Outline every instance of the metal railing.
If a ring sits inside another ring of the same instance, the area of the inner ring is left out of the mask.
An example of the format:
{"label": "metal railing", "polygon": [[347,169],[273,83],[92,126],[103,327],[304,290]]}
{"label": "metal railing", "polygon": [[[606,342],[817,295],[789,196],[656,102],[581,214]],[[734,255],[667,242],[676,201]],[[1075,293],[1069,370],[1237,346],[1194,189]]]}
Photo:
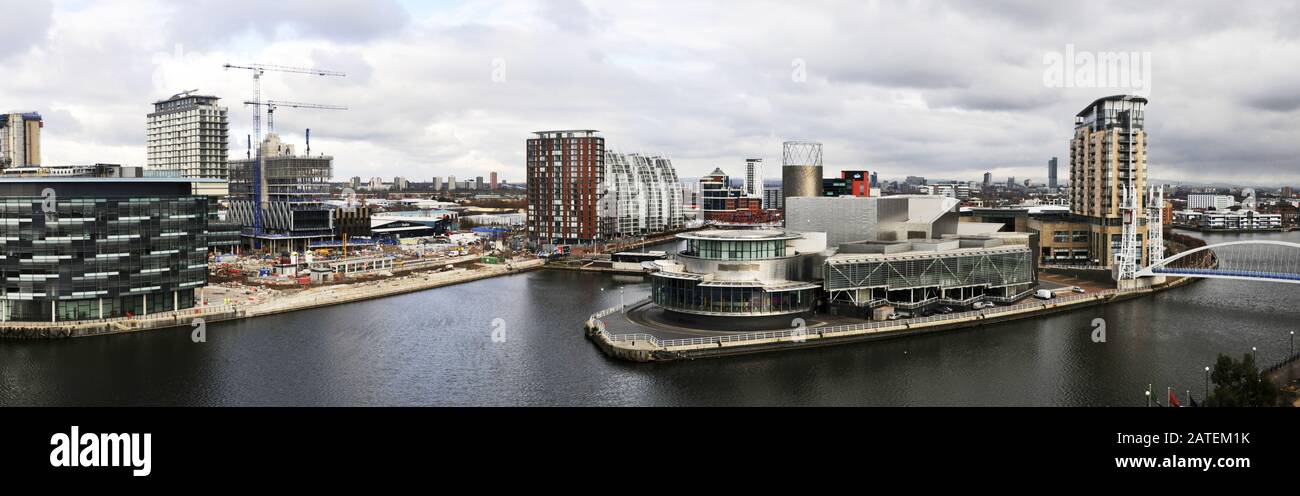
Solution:
{"label": "metal railing", "polygon": [[789,329],[693,338],[663,339],[645,333],[611,334],[602,319],[617,312],[649,302],[652,298],[645,298],[629,305],[609,308],[592,315],[591,320],[596,328],[595,334],[600,335],[612,342],[629,342],[642,341],[650,343],[661,349],[692,346],[711,345],[720,346],[725,343],[732,343],[789,338],[796,339],[824,338],[839,334],[899,327],[906,328],[914,325],[968,319],[979,317],[984,318],[1057,304],[1109,297],[1119,292],[1115,288],[1086,294],[1074,294],[1013,305],[946,314],[886,321],[879,321],[815,328],[802,327]]}

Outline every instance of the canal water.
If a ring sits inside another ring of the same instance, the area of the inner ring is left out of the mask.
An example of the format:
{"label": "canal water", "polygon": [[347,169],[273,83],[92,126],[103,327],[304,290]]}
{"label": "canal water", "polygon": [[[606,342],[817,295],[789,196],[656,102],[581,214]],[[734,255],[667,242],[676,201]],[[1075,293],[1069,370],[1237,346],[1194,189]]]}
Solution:
{"label": "canal water", "polygon": [[[989,405],[1138,406],[1149,383],[1162,399],[1165,386],[1203,398],[1205,369],[1221,351],[1239,356],[1257,346],[1260,362],[1272,362],[1287,354],[1289,334],[1300,321],[1300,285],[1209,280],[1143,299],[1034,319],[925,336],[835,347],[676,363],[634,364],[607,359],[582,336],[582,322],[593,311],[645,296],[649,285],[637,277],[543,270],[361,303],[208,326],[207,343],[192,343],[188,329],[59,341],[0,341],[0,405],[629,405],[682,406],[705,405]],[[1198,235],[1211,242],[1252,237],[1300,241],[1300,233],[1256,235]],[[1107,342],[1095,344],[1090,337],[1094,317],[1106,319]]]}

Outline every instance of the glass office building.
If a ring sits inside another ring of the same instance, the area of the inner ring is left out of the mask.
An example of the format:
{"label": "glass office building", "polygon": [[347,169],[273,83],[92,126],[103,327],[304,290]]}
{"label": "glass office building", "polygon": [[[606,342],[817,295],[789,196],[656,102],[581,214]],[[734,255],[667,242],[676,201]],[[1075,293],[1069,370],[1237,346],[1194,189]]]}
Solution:
{"label": "glass office building", "polygon": [[0,319],[7,321],[66,321],[141,315],[193,307],[196,289],[207,283],[207,235],[210,197],[193,192],[193,182],[211,180],[178,178],[43,178],[0,178],[0,266],[4,283],[0,291]]}
{"label": "glass office building", "polygon": [[673,262],[664,262],[652,278],[653,303],[667,310],[686,314],[733,317],[751,317],[793,314],[812,311],[820,285],[801,281],[798,254],[788,243],[801,238],[799,234],[779,230],[713,230],[679,234],[686,242],[686,249],[678,253]]}

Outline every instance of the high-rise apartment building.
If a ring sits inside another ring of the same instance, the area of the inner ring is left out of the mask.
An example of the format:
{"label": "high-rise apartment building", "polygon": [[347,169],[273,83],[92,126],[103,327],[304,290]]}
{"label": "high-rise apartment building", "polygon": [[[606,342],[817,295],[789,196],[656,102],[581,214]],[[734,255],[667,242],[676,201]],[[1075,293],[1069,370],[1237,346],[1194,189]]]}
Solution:
{"label": "high-rise apartment building", "polygon": [[33,112],[0,114],[0,168],[32,167],[41,165],[40,133],[43,126],[43,120],[39,113]]}
{"label": "high-rise apartment building", "polygon": [[643,235],[681,228],[684,222],[682,210],[682,193],[675,170],[668,158],[658,156],[626,155],[608,151],[605,156],[606,190],[602,199],[602,215],[605,219],[603,224],[608,234],[622,236]]}
{"label": "high-rise apartment building", "polygon": [[498,173],[494,171],[490,172],[489,181],[490,190],[494,190],[498,189]]}
{"label": "high-rise apartment building", "polygon": [[1125,226],[1131,226],[1138,258],[1146,251],[1143,247],[1147,229],[1144,218],[1147,165],[1146,134],[1144,128],[1144,112],[1147,99],[1129,95],[1118,95],[1097,99],[1076,115],[1074,136],[1071,143],[1069,195],[1072,215],[1088,226],[1090,256],[1100,265],[1111,266],[1124,241]]}
{"label": "high-rise apartment building", "polygon": [[759,158],[751,158],[746,160],[745,174],[742,189],[745,195],[752,198],[761,198],[764,187],[763,179],[764,177],[764,168],[763,159]]}
{"label": "high-rise apartment building", "polygon": [[538,131],[526,143],[526,171],[528,198],[527,227],[530,242],[542,245],[590,244],[603,239],[599,204],[605,190],[605,140],[595,130]]}
{"label": "high-rise apartment building", "polygon": [[1052,157],[1048,163],[1048,188],[1051,190],[1055,190],[1058,186],[1058,161],[1057,157]]}
{"label": "high-rise apartment building", "polygon": [[991,172],[985,172],[983,178],[983,188],[986,189],[990,188],[992,185],[992,176]]}
{"label": "high-rise apartment building", "polygon": [[185,92],[154,103],[154,112],[147,114],[147,164],[149,168],[179,171],[181,177],[227,179],[228,130],[229,124],[227,109],[218,105],[219,98],[212,96],[197,95]]}

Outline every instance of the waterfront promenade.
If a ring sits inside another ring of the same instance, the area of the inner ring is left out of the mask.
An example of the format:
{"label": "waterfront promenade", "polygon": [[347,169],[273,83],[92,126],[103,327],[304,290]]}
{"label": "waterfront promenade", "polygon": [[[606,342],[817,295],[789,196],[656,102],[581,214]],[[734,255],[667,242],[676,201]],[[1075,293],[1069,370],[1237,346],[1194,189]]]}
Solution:
{"label": "waterfront promenade", "polygon": [[473,269],[460,268],[442,272],[415,272],[405,275],[352,283],[312,287],[297,291],[287,291],[244,304],[239,303],[204,306],[143,316],[60,322],[0,322],[0,338],[29,338],[34,339],[80,337],[122,333],[153,329],[193,326],[201,319],[206,323],[271,315],[390,296],[457,284],[535,269],[545,265],[539,258],[501,264],[483,265]]}
{"label": "waterfront promenade", "polygon": [[603,310],[590,316],[585,325],[585,333],[607,356],[635,362],[667,361],[753,353],[830,345],[896,337],[969,327],[1034,317],[1144,296],[1189,283],[1193,279],[1181,278],[1157,286],[1131,290],[1110,289],[1087,294],[1059,296],[1049,300],[1032,300],[1014,305],[926,317],[825,326],[812,325],[808,327],[670,339],[655,335],[655,331],[633,321],[628,315],[644,305],[652,305],[649,298]]}

